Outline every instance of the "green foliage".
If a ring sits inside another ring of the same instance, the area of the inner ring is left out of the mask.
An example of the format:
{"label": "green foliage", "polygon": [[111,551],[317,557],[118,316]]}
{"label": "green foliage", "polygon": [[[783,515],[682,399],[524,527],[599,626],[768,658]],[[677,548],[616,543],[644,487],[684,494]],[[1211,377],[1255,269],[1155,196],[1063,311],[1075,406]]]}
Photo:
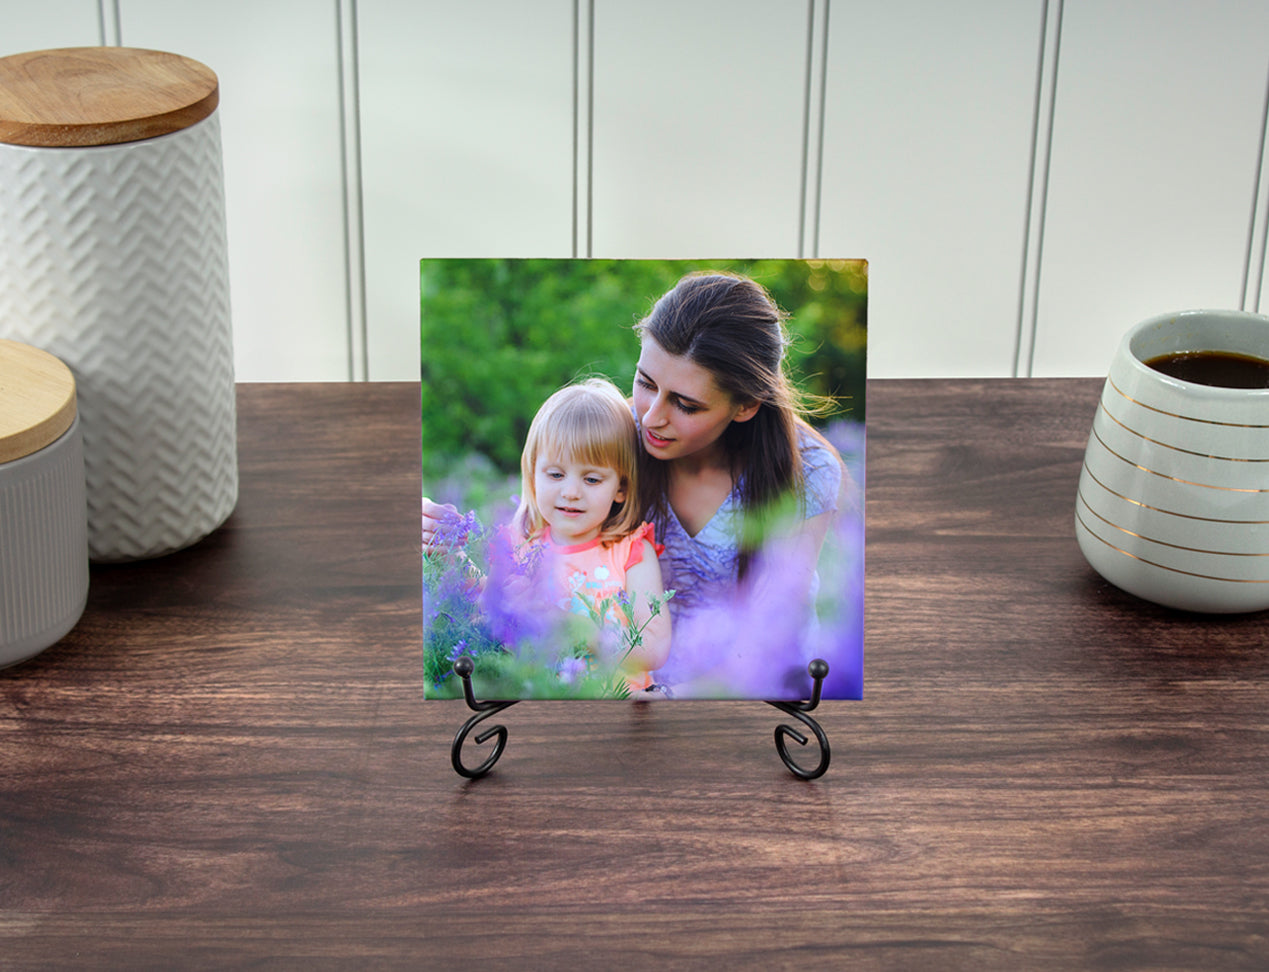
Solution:
{"label": "green foliage", "polygon": [[693,270],[714,268],[747,274],[766,286],[782,309],[790,313],[789,329],[794,340],[789,357],[791,374],[806,393],[837,398],[843,410],[862,422],[866,319],[867,267],[856,261],[666,261],[438,259],[421,261],[421,348],[423,467],[425,488],[477,454],[492,467],[486,479],[500,482],[516,474],[524,438],[537,407],[557,388],[586,375],[603,375],[628,391],[640,349],[631,328],[682,275]]}

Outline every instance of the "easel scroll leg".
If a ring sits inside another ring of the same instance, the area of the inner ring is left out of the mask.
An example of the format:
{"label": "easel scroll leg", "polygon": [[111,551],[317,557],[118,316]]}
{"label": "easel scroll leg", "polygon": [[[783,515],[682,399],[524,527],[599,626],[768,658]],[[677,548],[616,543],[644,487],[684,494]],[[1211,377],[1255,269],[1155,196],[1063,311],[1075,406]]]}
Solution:
{"label": "easel scroll leg", "polygon": [[469,657],[463,656],[456,660],[453,667],[463,683],[464,697],[469,709],[477,713],[470,717],[457,732],[451,747],[451,762],[454,769],[459,775],[469,779],[479,778],[487,774],[498,760],[506,746],[508,732],[505,726],[500,725],[492,726],[476,736],[474,741],[480,746],[492,737],[497,737],[490,754],[476,768],[469,768],[462,761],[462,748],[469,734],[485,719],[515,704],[515,701],[476,701],[471,682],[474,664]]}
{"label": "easel scroll leg", "polygon": [[810,769],[803,767],[791,757],[786,740],[791,737],[805,747],[809,738],[791,726],[782,723],[774,731],[775,744],[782,761],[795,776],[805,780],[815,779],[823,775],[828,769],[831,757],[830,746],[826,735],[818,722],[807,714],[818,706],[822,690],[822,684],[829,671],[828,663],[821,659],[815,659],[808,666],[808,672],[813,680],[812,698],[807,702],[768,701],[768,704],[798,719],[813,732],[820,750],[820,757],[817,765]]}

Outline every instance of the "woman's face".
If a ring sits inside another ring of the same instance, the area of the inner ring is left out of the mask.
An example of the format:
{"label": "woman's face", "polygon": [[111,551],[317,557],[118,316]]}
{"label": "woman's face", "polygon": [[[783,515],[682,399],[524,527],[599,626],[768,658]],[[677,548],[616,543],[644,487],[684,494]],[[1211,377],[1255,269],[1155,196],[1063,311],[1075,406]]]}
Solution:
{"label": "woman's face", "polygon": [[709,371],[685,357],[669,354],[650,335],[644,335],[633,388],[633,397],[643,447],[653,458],[672,460],[696,454],[715,445],[726,428],[732,421],[746,421],[758,411],[758,403],[737,404],[729,394],[720,389]]}

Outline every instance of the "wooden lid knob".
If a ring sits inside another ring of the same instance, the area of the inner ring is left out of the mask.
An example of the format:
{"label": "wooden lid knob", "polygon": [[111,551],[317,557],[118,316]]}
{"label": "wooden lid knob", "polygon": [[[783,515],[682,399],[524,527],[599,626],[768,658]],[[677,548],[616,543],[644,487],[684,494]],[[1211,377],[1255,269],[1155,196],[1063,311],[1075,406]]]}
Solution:
{"label": "wooden lid knob", "polygon": [[76,413],[75,380],[69,368],[56,357],[44,351],[6,339],[0,339],[0,463],[12,461],[34,453],[57,440],[73,423]]}
{"label": "wooden lid knob", "polygon": [[116,144],[150,138],[182,130],[209,116],[218,105],[218,81],[215,73],[201,63],[179,55],[159,51],[113,47],[86,47],[27,52],[0,58],[0,143],[43,147],[78,147]]}

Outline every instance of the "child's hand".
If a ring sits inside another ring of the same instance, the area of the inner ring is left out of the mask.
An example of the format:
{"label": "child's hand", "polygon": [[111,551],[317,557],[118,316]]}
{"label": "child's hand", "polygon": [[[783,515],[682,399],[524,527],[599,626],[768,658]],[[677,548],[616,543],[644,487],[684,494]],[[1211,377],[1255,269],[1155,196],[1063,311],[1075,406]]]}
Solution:
{"label": "child's hand", "polygon": [[467,556],[465,548],[474,517],[473,513],[464,518],[453,505],[436,503],[423,496],[421,503],[421,536],[423,553],[430,560],[436,560],[451,567],[466,569],[476,579],[483,581],[483,575]]}
{"label": "child's hand", "polygon": [[443,539],[450,534],[461,517],[456,507],[450,504],[438,504],[423,496],[421,502],[421,536],[424,550],[430,553],[446,546]]}

